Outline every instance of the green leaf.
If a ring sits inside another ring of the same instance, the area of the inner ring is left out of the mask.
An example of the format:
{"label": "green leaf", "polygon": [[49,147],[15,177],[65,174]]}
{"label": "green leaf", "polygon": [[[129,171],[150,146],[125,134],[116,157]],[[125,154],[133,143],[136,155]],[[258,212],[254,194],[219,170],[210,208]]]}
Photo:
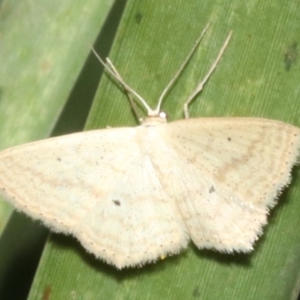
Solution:
{"label": "green leaf", "polygon": [[[110,56],[123,78],[154,107],[161,92],[172,77],[187,54],[198,36],[208,22],[212,24],[197,52],[163,104],[163,109],[169,114],[169,121],[182,118],[182,105],[212,64],[228,33],[233,29],[233,37],[216,70],[202,92],[192,104],[190,111],[192,117],[244,116],[263,117],[280,120],[300,126],[300,106],[298,101],[300,95],[298,50],[300,25],[299,21],[300,11],[296,0],[287,3],[277,0],[271,2],[221,1],[197,1],[166,0],[161,2],[150,0],[138,1],[128,0],[126,8]],[[88,254],[74,238],[52,234],[45,249],[28,299],[217,299],[296,299],[299,291],[300,221],[299,215],[300,207],[300,179],[299,168],[294,168],[292,183],[279,198],[279,204],[272,211],[262,237],[256,244],[254,253],[229,255],[198,249],[192,245],[183,253],[143,267],[119,271]],[[87,124],[87,129],[109,126],[132,126],[136,124],[126,96],[109,77],[103,76]]]}
{"label": "green leaf", "polygon": [[[90,45],[93,44],[105,20],[113,1],[109,0],[91,0],[74,2],[70,0],[60,1],[4,1],[0,3],[0,128],[0,149],[47,137],[53,129],[66,103],[82,69],[90,50]],[[0,205],[0,230],[1,234],[0,261],[0,298],[4,299],[2,291],[9,289],[9,281],[15,280],[17,274],[22,268],[19,257],[41,236],[43,230],[38,229],[29,222],[25,222],[23,218],[12,218],[7,227],[7,222],[11,215],[12,207],[1,200]],[[30,276],[26,270],[26,280],[30,280]],[[14,268],[17,263],[19,263],[16,273]],[[11,291],[22,290],[22,286],[18,288]],[[9,298],[14,297],[10,293]]]}

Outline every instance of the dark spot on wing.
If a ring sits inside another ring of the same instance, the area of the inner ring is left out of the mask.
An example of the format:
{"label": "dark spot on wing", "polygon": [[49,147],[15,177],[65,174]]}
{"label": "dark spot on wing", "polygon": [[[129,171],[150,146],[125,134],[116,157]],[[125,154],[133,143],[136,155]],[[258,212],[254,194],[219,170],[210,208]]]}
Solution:
{"label": "dark spot on wing", "polygon": [[214,186],[211,186],[209,190],[209,193],[211,193],[215,192],[215,190]]}
{"label": "dark spot on wing", "polygon": [[115,205],[117,206],[121,206],[121,202],[118,200],[112,199],[114,200],[112,200]]}
{"label": "dark spot on wing", "polygon": [[231,137],[228,137],[227,140],[230,141],[232,140]]}

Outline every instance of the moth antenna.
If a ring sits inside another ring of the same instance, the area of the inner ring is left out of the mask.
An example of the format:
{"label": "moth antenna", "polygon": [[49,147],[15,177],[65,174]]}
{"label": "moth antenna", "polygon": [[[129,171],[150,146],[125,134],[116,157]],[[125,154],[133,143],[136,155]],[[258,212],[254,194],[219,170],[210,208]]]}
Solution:
{"label": "moth antenna", "polygon": [[160,109],[162,102],[167,94],[170,90],[181,74],[190,60],[192,56],[197,48],[210,25],[210,23],[209,22],[201,33],[197,40],[196,40],[194,45],[190,52],[173,77],[164,90],[159,98],[157,107],[155,111],[160,111]]}
{"label": "moth antenna", "polygon": [[184,113],[185,119],[189,119],[188,105],[193,101],[197,94],[199,94],[202,90],[206,82],[207,82],[211,75],[214,71],[220,60],[223,55],[226,48],[227,47],[232,35],[232,30],[227,37],[217,57],[202,81],[198,84],[194,92],[192,93],[184,104]]}
{"label": "moth antenna", "polygon": [[[131,93],[132,94],[140,101],[147,111],[147,115],[150,116],[152,116],[157,115],[156,110],[152,110],[143,98],[132,88],[125,82],[116,70],[116,69],[108,58],[106,60],[109,62],[110,66],[109,68],[92,46],[91,49],[96,57],[103,66],[107,72],[115,78],[123,87],[126,91]],[[111,66],[113,66],[113,69],[110,69]]]}

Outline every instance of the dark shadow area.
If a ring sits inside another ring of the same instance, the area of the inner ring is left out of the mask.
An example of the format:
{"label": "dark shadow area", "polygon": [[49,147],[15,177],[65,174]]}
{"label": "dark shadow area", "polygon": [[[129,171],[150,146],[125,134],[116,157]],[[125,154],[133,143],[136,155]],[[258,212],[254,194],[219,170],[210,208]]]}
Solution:
{"label": "dark shadow area", "polygon": [[1,244],[0,253],[2,265],[0,268],[0,299],[26,299],[36,269],[48,234],[48,230],[37,222],[24,215],[14,212],[11,217],[1,237]]}

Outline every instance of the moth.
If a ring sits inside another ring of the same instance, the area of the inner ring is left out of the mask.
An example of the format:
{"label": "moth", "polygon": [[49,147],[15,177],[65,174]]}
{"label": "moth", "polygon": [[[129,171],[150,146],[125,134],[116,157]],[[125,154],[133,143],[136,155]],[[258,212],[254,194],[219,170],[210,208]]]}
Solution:
{"label": "moth", "polygon": [[0,195],[18,210],[42,222],[52,230],[75,236],[87,251],[118,268],[139,266],[166,256],[176,254],[186,247],[191,239],[198,248],[214,249],[222,252],[250,252],[255,242],[262,233],[262,228],[267,222],[268,212],[276,203],[279,194],[291,181],[291,170],[298,157],[300,145],[300,128],[274,120],[255,118],[189,118],[188,106],[203,87],[215,69],[229,42],[231,33],[227,38],[218,56],[205,77],[184,104],[185,119],[168,123],[166,116],[161,110],[162,101],[190,59],[208,27],[206,26],[188,56],[162,94],[155,109],[151,109],[144,99],[125,82],[108,58],[105,64],[96,54],[107,70],[124,88],[127,92],[143,105],[148,114],[137,127],[108,128],[66,135],[26,144],[0,152]]}

